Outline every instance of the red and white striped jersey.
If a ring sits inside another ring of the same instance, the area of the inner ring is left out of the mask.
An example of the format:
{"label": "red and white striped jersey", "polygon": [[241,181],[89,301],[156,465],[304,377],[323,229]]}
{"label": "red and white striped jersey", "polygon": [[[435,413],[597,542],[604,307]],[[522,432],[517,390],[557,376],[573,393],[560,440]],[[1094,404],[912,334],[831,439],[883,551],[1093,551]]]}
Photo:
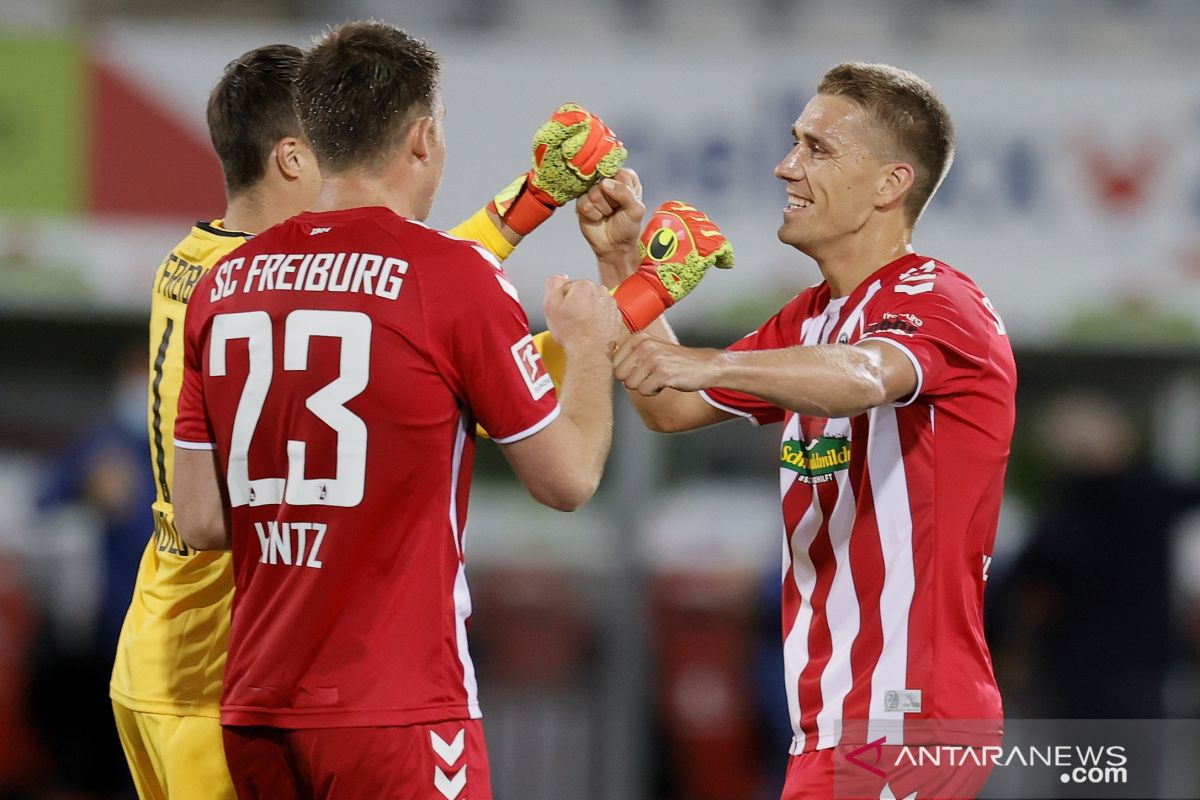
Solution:
{"label": "red and white striped jersey", "polygon": [[731,346],[731,350],[767,350],[794,346],[881,341],[898,348],[913,362],[919,380],[914,395],[851,418],[828,419],[800,415],[738,392],[716,388],[702,393],[710,404],[758,423],[783,422],[780,475],[785,538],[783,552],[783,641],[787,695],[794,731],[792,753],[885,739],[887,744],[971,742],[1001,729],[1002,706],[983,629],[983,594],[999,516],[1005,470],[1014,426],[1016,373],[1011,349],[1002,321],[972,280],[943,263],[911,253],[880,268],[845,298],[833,298],[826,282],[805,290],[755,332]]}
{"label": "red and white striped jersey", "polygon": [[560,412],[551,380],[542,367],[515,291],[490,254],[479,247],[397,216],[383,207],[302,214],[259,235],[223,259],[196,285],[185,323],[185,370],[175,434],[177,448],[216,449],[229,494],[235,588],[221,722],[287,728],[404,725],[479,716],[475,677],[465,635],[471,608],[464,569],[463,540],[477,420],[502,444],[542,430]]}

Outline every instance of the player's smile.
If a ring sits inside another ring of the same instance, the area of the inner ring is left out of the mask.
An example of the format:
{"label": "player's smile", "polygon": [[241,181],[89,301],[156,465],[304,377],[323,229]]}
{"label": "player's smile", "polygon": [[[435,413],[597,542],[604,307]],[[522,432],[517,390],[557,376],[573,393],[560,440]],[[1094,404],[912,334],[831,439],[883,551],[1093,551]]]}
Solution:
{"label": "player's smile", "polygon": [[787,202],[783,210],[784,220],[798,217],[813,205],[814,201],[810,198],[804,197],[789,191],[787,194]]}

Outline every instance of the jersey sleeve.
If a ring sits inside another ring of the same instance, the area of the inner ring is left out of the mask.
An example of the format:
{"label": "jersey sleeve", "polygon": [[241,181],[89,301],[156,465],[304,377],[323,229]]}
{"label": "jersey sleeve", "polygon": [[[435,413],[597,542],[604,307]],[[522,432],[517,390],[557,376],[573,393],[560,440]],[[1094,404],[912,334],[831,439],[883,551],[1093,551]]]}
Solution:
{"label": "jersey sleeve", "polygon": [[439,290],[439,313],[432,317],[431,340],[440,346],[442,366],[477,421],[497,443],[508,444],[529,437],[551,423],[560,412],[553,383],[535,343],[517,293],[493,256],[479,245],[455,245],[455,264],[444,267],[442,275],[453,275],[453,284]]}
{"label": "jersey sleeve", "polygon": [[910,395],[897,401],[896,405],[908,405],[923,396],[934,398],[953,394],[961,390],[964,384],[976,378],[988,359],[992,336],[1002,329],[998,318],[987,306],[985,297],[972,285],[956,275],[933,273],[936,277],[930,282],[898,283],[879,292],[866,311],[863,336],[857,341],[882,341],[898,348],[910,359],[917,373],[917,386]]}
{"label": "jersey sleeve", "polygon": [[202,376],[202,351],[197,304],[189,307],[184,328],[184,362],[183,377],[175,422],[174,443],[176,448],[196,450],[214,450],[216,439],[205,410]]}
{"label": "jersey sleeve", "polygon": [[486,208],[481,208],[473,215],[449,230],[448,233],[459,238],[477,242],[489,251],[500,261],[504,261],[515,250],[515,245],[507,241],[503,234],[488,215]]}
{"label": "jersey sleeve", "polygon": [[[711,405],[720,410],[745,418],[755,425],[777,423],[784,419],[786,411],[758,397],[734,390],[715,387],[700,391],[700,396]],[[728,347],[726,351],[752,351],[777,349],[791,346],[797,343],[785,335],[788,326],[786,320],[791,318],[791,303],[760,327]]]}

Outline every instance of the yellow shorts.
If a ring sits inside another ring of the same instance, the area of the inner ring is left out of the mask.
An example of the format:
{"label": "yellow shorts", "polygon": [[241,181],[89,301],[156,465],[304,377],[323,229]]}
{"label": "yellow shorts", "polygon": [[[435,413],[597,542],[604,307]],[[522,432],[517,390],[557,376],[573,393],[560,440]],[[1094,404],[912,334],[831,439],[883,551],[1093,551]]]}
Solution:
{"label": "yellow shorts", "polygon": [[226,763],[219,720],[211,717],[173,715],[133,711],[113,700],[113,710],[118,732],[137,792],[141,800],[237,800]]}

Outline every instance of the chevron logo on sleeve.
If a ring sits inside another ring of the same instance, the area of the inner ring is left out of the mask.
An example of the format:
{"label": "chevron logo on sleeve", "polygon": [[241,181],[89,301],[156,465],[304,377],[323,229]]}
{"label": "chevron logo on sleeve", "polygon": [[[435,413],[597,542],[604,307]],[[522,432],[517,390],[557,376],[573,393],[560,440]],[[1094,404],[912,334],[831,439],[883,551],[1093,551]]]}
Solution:
{"label": "chevron logo on sleeve", "polygon": [[[447,800],[456,800],[463,790],[467,781],[467,767],[464,765],[450,776],[441,766],[435,766],[434,775],[434,786]],[[448,743],[435,732],[430,731],[432,749],[438,757],[448,766],[453,768],[461,757],[465,749],[465,729],[460,729],[452,741]]]}

